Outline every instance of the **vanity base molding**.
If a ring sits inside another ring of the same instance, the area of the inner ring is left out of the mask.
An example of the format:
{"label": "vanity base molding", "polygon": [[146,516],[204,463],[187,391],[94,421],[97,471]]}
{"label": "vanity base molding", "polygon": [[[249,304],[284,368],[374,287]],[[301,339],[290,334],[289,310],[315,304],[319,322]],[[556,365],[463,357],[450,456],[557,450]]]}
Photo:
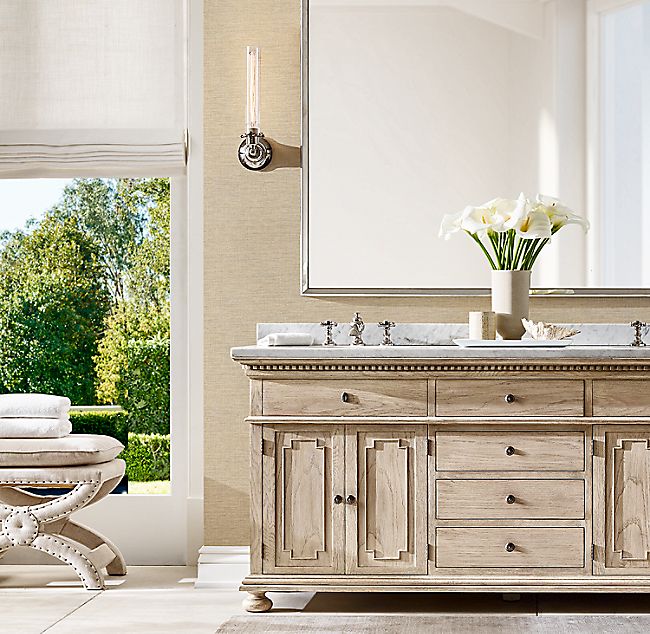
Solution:
{"label": "vanity base molding", "polygon": [[[650,592],[650,377],[639,361],[629,376],[619,372],[611,359],[570,371],[574,361],[563,359],[529,360],[480,363],[474,359],[465,363],[424,362],[406,372],[388,372],[384,363],[314,371],[312,364],[278,362],[263,369],[242,359],[250,384],[251,476],[251,573],[243,582],[246,610],[257,612],[272,609],[266,591],[380,592]],[[405,367],[401,359],[393,367]]]}

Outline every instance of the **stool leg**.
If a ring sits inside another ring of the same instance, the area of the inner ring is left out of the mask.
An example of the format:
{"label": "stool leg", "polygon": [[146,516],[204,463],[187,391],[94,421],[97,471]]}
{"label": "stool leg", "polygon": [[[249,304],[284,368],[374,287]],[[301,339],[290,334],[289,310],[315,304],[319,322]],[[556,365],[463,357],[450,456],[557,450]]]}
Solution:
{"label": "stool leg", "polygon": [[98,532],[84,525],[78,523],[69,519],[59,533],[59,534],[87,547],[89,550],[93,550],[104,544],[114,553],[115,557],[106,567],[107,574],[114,576],[123,576],[127,574],[127,570],[124,558],[118,548],[109,540]]}
{"label": "stool leg", "polygon": [[82,553],[76,548],[72,542],[63,537],[44,534],[39,534],[32,542],[29,546],[35,549],[46,553],[58,559],[71,566],[75,571],[81,580],[84,586],[88,590],[104,590],[105,586],[103,578],[93,563]]}

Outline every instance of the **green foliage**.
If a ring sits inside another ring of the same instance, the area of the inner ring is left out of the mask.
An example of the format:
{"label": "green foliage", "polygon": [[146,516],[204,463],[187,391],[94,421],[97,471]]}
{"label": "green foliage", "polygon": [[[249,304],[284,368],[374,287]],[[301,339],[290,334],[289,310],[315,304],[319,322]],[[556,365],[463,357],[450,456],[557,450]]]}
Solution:
{"label": "green foliage", "polygon": [[70,417],[73,429],[72,433],[77,434],[94,434],[110,436],[120,441],[123,445],[127,446],[129,426],[128,416],[126,412],[111,411],[107,412],[96,412],[90,411],[86,412],[72,411]]}
{"label": "green foliage", "polygon": [[137,204],[138,194],[133,192],[137,187],[138,179],[95,179],[75,179],[71,185],[66,186],[61,199],[51,212],[55,217],[75,219],[84,233],[93,239],[99,247],[100,257],[108,287],[114,302],[125,299],[125,276],[130,268],[134,249],[143,241],[147,219],[147,203]]}
{"label": "green foliage", "polygon": [[126,408],[131,413],[131,430],[144,433],[169,433],[169,346],[170,324],[170,192],[168,179],[141,179],[129,181],[129,188],[122,187],[123,197],[131,206],[145,208],[148,221],[141,241],[133,243],[129,258],[130,266],[124,277],[125,299],[116,303],[106,322],[106,328],[95,359],[98,379],[97,390],[98,401],[105,404],[116,403]]}
{"label": "green foliage", "polygon": [[118,388],[121,399],[120,404],[129,411],[130,431],[138,433],[157,433],[168,434],[170,430],[170,347],[168,338],[158,337],[146,340],[130,340],[127,344],[127,362],[121,373]]}
{"label": "green foliage", "polygon": [[170,479],[170,435],[129,433],[127,449],[119,456],[126,461],[126,471],[129,481],[148,482]]}
{"label": "green foliage", "polygon": [[0,392],[49,392],[68,396],[74,404],[95,404],[95,375],[94,358],[110,305],[97,243],[82,231],[75,220],[47,216],[29,233],[18,232],[4,237],[4,247],[0,253]]}

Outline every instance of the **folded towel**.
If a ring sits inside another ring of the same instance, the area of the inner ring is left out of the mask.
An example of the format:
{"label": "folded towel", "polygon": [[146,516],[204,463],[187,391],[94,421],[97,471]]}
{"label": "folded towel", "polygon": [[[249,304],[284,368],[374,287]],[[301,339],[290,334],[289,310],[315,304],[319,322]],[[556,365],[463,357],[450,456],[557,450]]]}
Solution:
{"label": "folded towel", "polygon": [[0,396],[0,418],[67,418],[71,403],[69,398],[59,396],[42,394],[5,394]]}
{"label": "folded towel", "polygon": [[305,333],[273,333],[275,334],[270,334],[258,341],[258,346],[310,346],[313,344],[314,340],[313,336]]}
{"label": "folded towel", "polygon": [[61,438],[70,434],[72,430],[72,426],[69,418],[0,418],[0,438]]}

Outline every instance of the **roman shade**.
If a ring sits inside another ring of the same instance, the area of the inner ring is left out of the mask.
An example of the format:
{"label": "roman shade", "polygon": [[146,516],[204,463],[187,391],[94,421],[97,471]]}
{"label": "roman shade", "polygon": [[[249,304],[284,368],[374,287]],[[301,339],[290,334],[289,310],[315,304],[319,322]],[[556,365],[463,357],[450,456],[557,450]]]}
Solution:
{"label": "roman shade", "polygon": [[171,176],[184,173],[186,160],[185,57],[185,13],[183,0],[3,0],[0,4],[0,178],[47,176]]}

